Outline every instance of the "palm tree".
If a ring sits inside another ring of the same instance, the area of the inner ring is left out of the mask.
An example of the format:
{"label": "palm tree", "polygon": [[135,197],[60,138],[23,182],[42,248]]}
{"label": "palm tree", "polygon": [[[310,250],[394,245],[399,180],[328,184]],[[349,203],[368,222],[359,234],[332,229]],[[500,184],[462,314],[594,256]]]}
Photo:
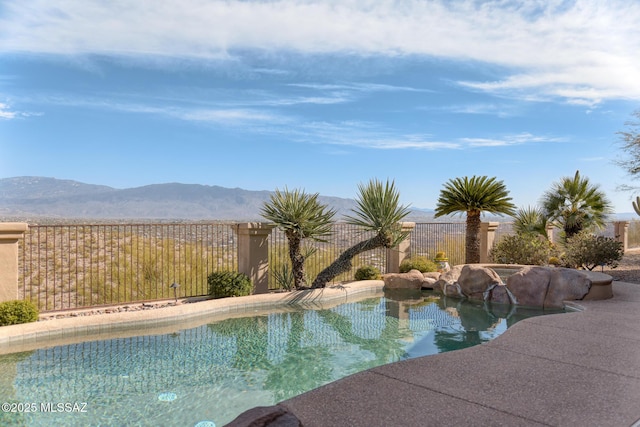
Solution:
{"label": "palm tree", "polygon": [[334,262],[319,273],[313,283],[313,288],[324,288],[327,283],[340,274],[350,270],[352,266],[352,259],[357,255],[363,252],[381,247],[391,248],[397,245],[405,239],[409,233],[402,231],[401,222],[410,212],[408,207],[399,204],[399,193],[396,189],[393,181],[384,184],[376,179],[372,179],[367,185],[358,185],[359,193],[357,200],[357,208],[352,210],[355,216],[345,216],[347,223],[360,227],[365,231],[375,232],[375,236],[360,242],[344,251]]}
{"label": "palm tree", "polygon": [[548,220],[541,208],[529,206],[525,208],[521,208],[515,213],[513,226],[514,230],[517,234],[533,234],[542,236],[546,239],[548,238],[547,231]]}
{"label": "palm tree", "polygon": [[458,213],[466,213],[465,263],[480,263],[480,235],[481,213],[486,212],[501,215],[513,215],[515,207],[511,201],[508,191],[502,181],[497,181],[495,177],[490,178],[486,176],[474,177],[455,178],[446,183],[440,193],[436,208],[434,217]]}
{"label": "palm tree", "polygon": [[574,177],[565,177],[553,184],[551,188],[542,196],[542,205],[545,216],[551,221],[557,223],[559,227],[563,228],[566,238],[572,237],[584,229],[604,227],[607,215],[612,212],[612,206],[603,192],[599,190],[599,186],[591,184],[588,178],[582,178],[577,170]]}
{"label": "palm tree", "polygon": [[326,241],[321,239],[331,233],[331,222],[336,212],[318,201],[319,193],[309,194],[297,189],[290,192],[286,187],[282,193],[277,188],[268,201],[264,203],[261,213],[264,218],[274,223],[283,230],[288,241],[289,253],[294,281],[294,286],[298,289],[306,287],[304,264],[306,258],[303,253],[301,247],[303,239],[308,238],[318,241]]}

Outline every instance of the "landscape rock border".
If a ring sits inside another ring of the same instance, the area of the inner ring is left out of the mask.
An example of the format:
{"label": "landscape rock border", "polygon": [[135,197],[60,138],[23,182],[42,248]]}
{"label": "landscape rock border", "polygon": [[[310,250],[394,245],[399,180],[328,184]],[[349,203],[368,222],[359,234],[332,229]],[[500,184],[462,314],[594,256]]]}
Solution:
{"label": "landscape rock border", "polygon": [[[448,271],[438,275],[436,280],[434,273],[421,273],[416,269],[406,273],[395,273],[383,275],[385,289],[431,289],[447,297],[463,298],[494,303],[556,309],[564,307],[566,301],[607,299],[612,297],[611,285],[613,280],[611,276],[601,273],[558,267],[512,265],[506,264],[467,264],[454,266]],[[494,269],[515,271],[507,277],[506,283]]]}

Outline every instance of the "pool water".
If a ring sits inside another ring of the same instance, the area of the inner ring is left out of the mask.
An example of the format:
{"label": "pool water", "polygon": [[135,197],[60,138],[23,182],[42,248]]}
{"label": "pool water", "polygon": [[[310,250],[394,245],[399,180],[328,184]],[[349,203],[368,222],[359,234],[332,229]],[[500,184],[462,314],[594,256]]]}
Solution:
{"label": "pool water", "polygon": [[51,426],[222,426],[253,406],[271,405],[351,374],[394,361],[459,349],[489,341],[504,332],[510,325],[523,318],[545,313],[541,311],[515,309],[505,305],[492,311],[485,305],[437,297],[427,292],[416,294],[388,294],[321,310],[290,309],[263,316],[229,319],[166,335],[142,336],[80,343],[0,356],[0,395],[2,402],[13,404],[0,412],[0,425]]}

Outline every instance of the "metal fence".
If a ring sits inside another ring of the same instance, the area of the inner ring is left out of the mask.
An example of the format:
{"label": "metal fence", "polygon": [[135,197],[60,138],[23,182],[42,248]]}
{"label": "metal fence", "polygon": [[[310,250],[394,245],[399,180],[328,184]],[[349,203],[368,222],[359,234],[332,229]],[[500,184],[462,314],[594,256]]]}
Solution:
{"label": "metal fence", "polygon": [[410,252],[410,256],[424,256],[430,259],[435,258],[436,253],[441,251],[445,252],[451,265],[462,264],[465,259],[465,240],[466,224],[461,222],[455,223],[417,223],[411,235]]}
{"label": "metal fence", "polygon": [[43,311],[55,310],[163,299],[173,297],[173,293],[169,286],[174,282],[180,284],[179,295],[186,296],[207,295],[207,276],[213,271],[221,269],[237,270],[237,246],[232,224],[221,224],[184,223],[180,224],[112,224],[88,225],[34,225],[29,227],[19,250],[19,297],[33,302]]}
{"label": "metal fence", "polygon": [[[236,224],[224,223],[172,223],[146,224],[123,224],[31,225],[24,238],[19,243],[19,298],[34,301],[41,311],[46,311],[166,299],[175,296],[169,286],[174,282],[180,284],[178,295],[182,297],[207,295],[207,277],[212,271],[223,270],[238,271]],[[438,251],[446,252],[451,265],[464,263],[466,223],[461,222],[449,223],[417,223],[411,235],[409,255],[433,259]],[[320,271],[331,263],[347,248],[374,235],[355,226],[336,222],[328,242],[305,241],[304,246],[308,257],[305,265],[309,284]],[[269,289],[287,287],[275,275],[289,264],[288,245],[284,232],[274,228],[269,238]],[[354,259],[351,271],[336,277],[334,281],[352,280],[358,267],[371,264],[383,273],[387,272],[386,249],[380,248],[360,254]],[[640,221],[632,221],[629,227],[629,247],[640,247]],[[499,242],[502,236],[513,233],[511,223],[500,223],[495,235],[495,242]]]}

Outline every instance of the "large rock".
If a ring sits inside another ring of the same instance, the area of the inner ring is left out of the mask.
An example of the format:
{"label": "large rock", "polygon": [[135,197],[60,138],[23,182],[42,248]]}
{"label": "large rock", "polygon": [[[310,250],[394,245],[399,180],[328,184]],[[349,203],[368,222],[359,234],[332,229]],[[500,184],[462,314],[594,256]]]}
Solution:
{"label": "large rock", "polygon": [[563,301],[570,300],[581,300],[589,291],[591,287],[591,282],[587,276],[580,271],[566,268],[554,268],[551,274],[549,286],[544,302],[544,308],[561,308],[564,306]]}
{"label": "large rock", "polygon": [[544,306],[545,299],[551,278],[551,269],[546,267],[532,266],[530,267],[525,267],[507,278],[507,287],[516,299],[516,304],[525,306],[540,307]]}
{"label": "large rock", "polygon": [[479,300],[484,300],[484,294],[488,289],[497,284],[502,283],[502,280],[496,272],[489,268],[484,267],[477,265],[469,264],[463,266],[458,281],[462,293],[470,299]]}
{"label": "large rock", "polygon": [[424,279],[423,273],[415,269],[405,273],[390,273],[383,275],[384,287],[386,289],[421,289],[423,285]]}
{"label": "large rock", "polygon": [[229,427],[302,427],[302,424],[295,415],[279,405],[265,407],[255,407],[244,412],[225,426]]}
{"label": "large rock", "polygon": [[422,274],[425,276],[423,277],[433,279],[436,281],[440,278],[441,273],[439,272],[426,272]]}
{"label": "large rock", "polygon": [[493,303],[504,304],[514,304],[513,297],[507,287],[504,283],[500,283],[492,286],[488,290],[485,300]]}
{"label": "large rock", "polygon": [[433,284],[433,290],[443,293],[446,285],[450,285],[457,284],[458,279],[461,273],[463,266],[457,265],[452,268],[448,271],[441,273],[438,280]]}
{"label": "large rock", "polygon": [[437,281],[435,278],[427,277],[426,276],[423,280],[422,285],[422,289],[433,289],[434,285]]}

